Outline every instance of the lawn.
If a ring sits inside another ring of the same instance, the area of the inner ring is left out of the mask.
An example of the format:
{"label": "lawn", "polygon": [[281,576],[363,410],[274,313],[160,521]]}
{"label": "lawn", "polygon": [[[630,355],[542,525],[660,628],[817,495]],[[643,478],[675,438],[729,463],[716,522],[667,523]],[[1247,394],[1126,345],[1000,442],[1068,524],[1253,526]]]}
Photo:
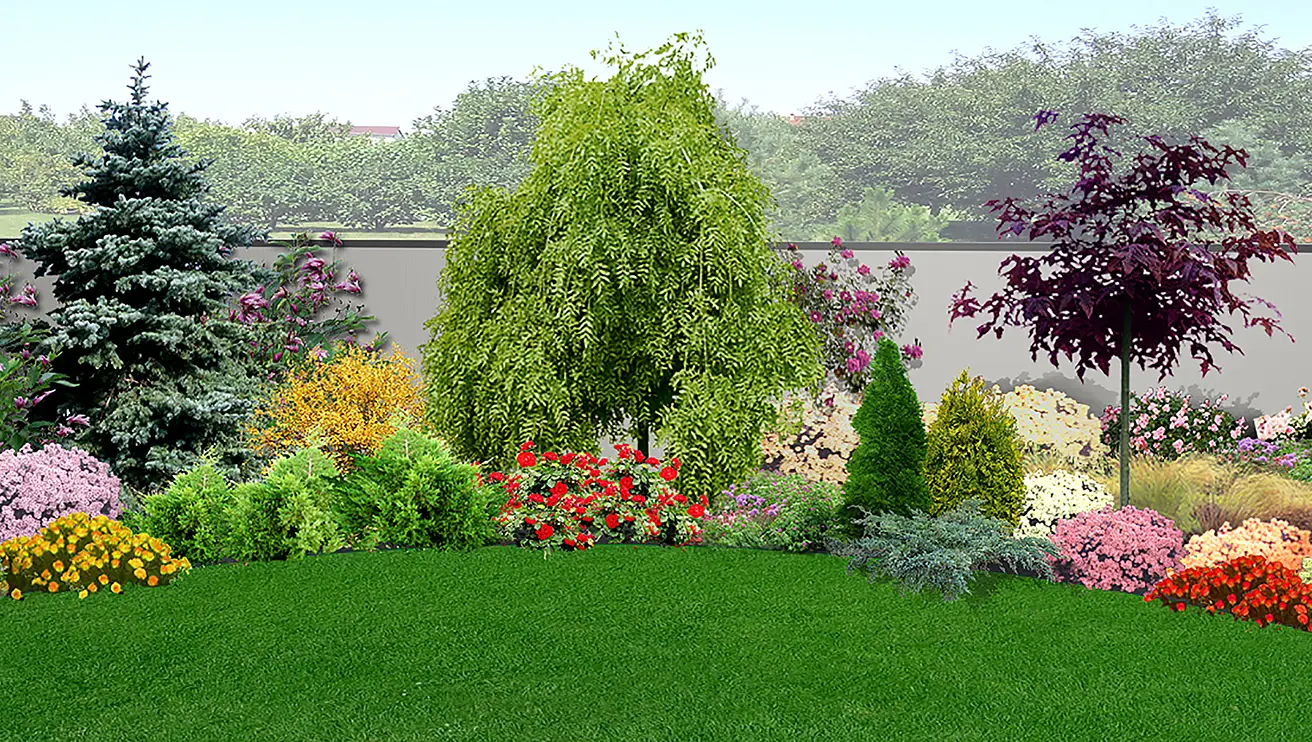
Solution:
{"label": "lawn", "polygon": [[741,549],[604,546],[582,553],[551,554],[496,545],[466,553],[398,550],[327,555],[289,562],[200,567],[166,589],[127,588],[123,596],[40,595],[0,605],[5,644],[0,669],[9,689],[4,739],[190,742],[194,740],[924,740],[1275,740],[1307,738],[1312,721],[1312,636],[1282,626],[1264,628],[1192,609],[1178,614],[1134,596],[987,572],[975,577],[971,596],[946,604],[936,593],[902,596],[894,584],[847,572],[839,556]]}

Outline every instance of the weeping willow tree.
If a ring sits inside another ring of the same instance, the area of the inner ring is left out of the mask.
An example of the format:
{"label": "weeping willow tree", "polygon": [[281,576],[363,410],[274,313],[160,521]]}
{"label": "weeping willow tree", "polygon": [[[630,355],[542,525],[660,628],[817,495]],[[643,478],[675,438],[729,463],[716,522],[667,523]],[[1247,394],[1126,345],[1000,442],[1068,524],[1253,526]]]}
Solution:
{"label": "weeping willow tree", "polygon": [[[456,226],[439,283],[444,308],[425,324],[431,340],[421,348],[428,422],[461,456],[510,467],[522,442],[532,440],[537,450],[598,452],[601,434],[647,451],[651,432],[681,464],[678,486],[684,494],[709,496],[760,467],[762,428],[778,414],[770,401],[788,390],[806,387],[821,378],[818,335],[800,309],[788,301],[783,261],[772,251],[765,213],[773,204],[767,188],[748,170],[746,154],[714,119],[714,100],[700,77],[714,62],[695,68],[687,34],[677,34],[656,50],[630,56],[622,48],[603,59],[619,71],[607,81],[587,81],[576,67],[553,74],[532,105],[539,124],[530,155],[532,170],[516,189],[470,187],[458,208]],[[700,34],[691,36],[692,48],[703,46]]]}

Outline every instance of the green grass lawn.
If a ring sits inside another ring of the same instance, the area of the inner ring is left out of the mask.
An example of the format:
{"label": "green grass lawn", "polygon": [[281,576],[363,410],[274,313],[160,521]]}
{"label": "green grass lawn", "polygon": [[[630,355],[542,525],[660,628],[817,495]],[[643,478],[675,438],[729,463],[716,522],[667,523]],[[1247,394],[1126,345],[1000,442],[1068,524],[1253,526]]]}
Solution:
{"label": "green grass lawn", "polygon": [[1196,610],[1173,613],[1135,596],[985,572],[972,583],[972,594],[949,605],[936,594],[901,596],[894,584],[847,573],[842,557],[738,549],[605,546],[585,553],[541,553],[495,546],[468,553],[397,551],[328,555],[300,561],[202,567],[164,589],[126,588],[123,595],[36,595],[0,604],[0,675],[6,682],[3,740],[186,742],[194,740],[948,740],[1295,740],[1312,734],[1312,637],[1285,627],[1262,628]]}

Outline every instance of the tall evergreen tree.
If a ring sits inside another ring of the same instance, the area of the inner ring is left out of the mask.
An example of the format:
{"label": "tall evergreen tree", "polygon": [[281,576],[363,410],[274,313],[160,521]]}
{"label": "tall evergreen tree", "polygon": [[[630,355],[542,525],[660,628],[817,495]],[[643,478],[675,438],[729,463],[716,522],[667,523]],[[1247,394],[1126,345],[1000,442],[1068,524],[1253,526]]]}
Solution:
{"label": "tall evergreen tree", "polygon": [[57,407],[37,409],[43,415],[86,414],[92,423],[74,440],[111,466],[125,484],[142,491],[157,489],[198,460],[198,453],[212,445],[228,473],[250,463],[240,439],[240,427],[262,387],[258,371],[241,351],[251,332],[237,323],[206,319],[226,315],[228,298],[274,276],[272,271],[229,258],[230,250],[264,236],[220,221],[224,207],[201,202],[208,189],[201,174],[210,162],[183,163],[184,152],[173,142],[167,103],[146,104],[146,61],[140,60],[134,67],[131,102],[101,104],[105,131],[95,138],[104,148],[100,156],[79,155],[73,162],[88,179],[60,193],[96,207],[95,211],[72,220],[58,219],[24,228],[18,250],[38,265],[34,275],[58,274],[52,293],[63,306],[50,312],[50,335],[43,343],[63,349],[51,368],[79,385],[59,392]]}
{"label": "tall evergreen tree", "polygon": [[[596,451],[598,432],[630,435],[645,454],[652,429],[669,442],[666,454],[682,460],[676,486],[687,496],[710,496],[760,466],[762,427],[777,414],[769,399],[821,376],[817,334],[800,310],[788,301],[782,262],[768,245],[768,190],[748,170],[745,154],[715,122],[713,100],[692,62],[673,42],[656,49],[657,64],[640,64],[640,58],[607,58],[620,72],[608,81],[585,81],[581,70],[561,72],[534,108],[540,124],[532,149],[533,169],[513,192],[493,187],[471,192],[470,203],[462,209],[440,284],[446,302],[441,312],[426,324],[434,338],[422,349],[430,422],[461,455],[512,465],[521,442],[531,440],[544,449]],[[634,423],[626,432],[620,426],[625,415]]]}
{"label": "tall evergreen tree", "polygon": [[890,512],[909,517],[916,510],[929,512],[932,502],[923,471],[927,450],[926,432],[922,419],[922,410],[913,386],[909,380],[896,343],[886,337],[880,340],[874,360],[874,372],[864,392],[862,404],[852,419],[852,425],[859,437],[859,444],[853,451],[847,466],[848,477],[843,486],[845,536],[859,538],[863,531],[852,522],[864,518],[864,514],[854,508],[859,505],[871,513]]}

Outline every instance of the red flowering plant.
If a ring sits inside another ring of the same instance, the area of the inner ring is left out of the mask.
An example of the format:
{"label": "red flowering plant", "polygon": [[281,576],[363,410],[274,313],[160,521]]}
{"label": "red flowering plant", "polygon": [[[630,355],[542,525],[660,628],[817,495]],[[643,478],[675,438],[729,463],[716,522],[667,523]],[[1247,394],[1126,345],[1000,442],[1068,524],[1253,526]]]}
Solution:
{"label": "red flowering plant", "polygon": [[708,507],[705,497],[690,505],[687,497],[664,485],[677,478],[678,458],[656,471],[661,462],[623,445],[617,447],[619,460],[611,464],[607,458],[598,459],[587,453],[543,453],[540,460],[533,450],[533,441],[522,444],[516,461],[521,470],[509,477],[499,471],[489,474],[487,480],[501,484],[510,497],[495,519],[504,534],[518,545],[545,549],[584,550],[596,544],[654,542],[677,546],[700,542],[701,532],[698,522]]}
{"label": "red flowering plant", "polygon": [[1251,620],[1262,626],[1278,623],[1312,631],[1309,611],[1312,607],[1312,585],[1304,584],[1298,574],[1278,562],[1270,562],[1262,555],[1245,555],[1211,567],[1194,567],[1169,576],[1156,584],[1144,598],[1145,602],[1159,601],[1170,610],[1183,611],[1189,605],[1201,606],[1210,614],[1226,610],[1238,619]]}

